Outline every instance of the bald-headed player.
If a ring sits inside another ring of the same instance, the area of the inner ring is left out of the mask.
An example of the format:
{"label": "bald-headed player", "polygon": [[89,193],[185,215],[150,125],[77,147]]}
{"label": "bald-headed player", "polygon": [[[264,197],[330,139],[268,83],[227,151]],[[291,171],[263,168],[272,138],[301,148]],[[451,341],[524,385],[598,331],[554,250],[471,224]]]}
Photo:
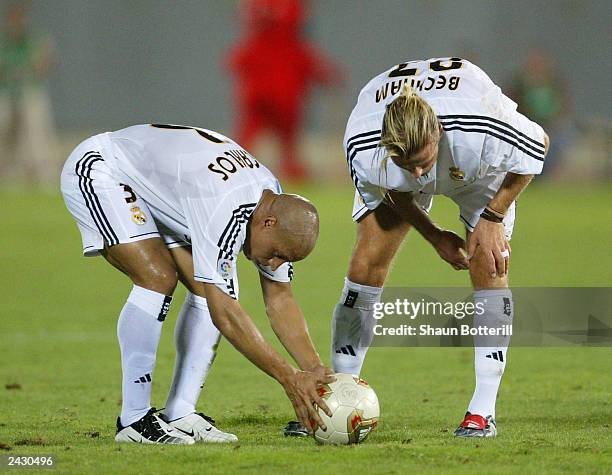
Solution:
{"label": "bald-headed player", "polygon": [[[291,291],[292,262],[304,259],[314,248],[320,227],[316,208],[302,196],[283,194],[279,182],[263,165],[231,139],[212,131],[191,127],[154,124],[140,125],[88,138],[73,151],[63,168],[61,186],[65,202],[81,230],[84,256],[100,255],[131,279],[134,285],[119,317],[117,332],[121,350],[123,376],[121,416],[117,419],[117,442],[184,444],[237,441],[236,436],[217,429],[212,419],[196,411],[196,403],[222,334],[255,365],[282,384],[302,424],[312,419],[323,426],[313,404],[330,411],[317,393],[317,384],[333,381],[330,370],[324,367],[309,335],[307,325]],[[175,287],[179,280],[189,289],[175,328],[176,364],[172,383],[164,412],[158,416],[150,401],[157,346]],[[301,369],[294,368],[269,345],[238,301],[237,258],[240,251],[258,267],[265,305],[274,332]]]}

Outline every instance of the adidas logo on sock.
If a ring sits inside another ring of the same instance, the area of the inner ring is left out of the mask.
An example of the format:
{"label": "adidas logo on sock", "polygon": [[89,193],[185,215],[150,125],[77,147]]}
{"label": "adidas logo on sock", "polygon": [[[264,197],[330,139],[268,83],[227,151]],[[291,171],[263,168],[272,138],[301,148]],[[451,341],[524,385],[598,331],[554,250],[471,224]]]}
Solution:
{"label": "adidas logo on sock", "polygon": [[509,316],[507,317],[511,316],[512,311],[511,306],[511,301],[509,298],[505,297],[503,299],[504,310],[503,311],[504,315]]}
{"label": "adidas logo on sock", "polygon": [[499,351],[491,353],[486,355],[486,358],[498,360],[498,361],[502,362],[504,361],[503,354],[503,353],[500,349]]}
{"label": "adidas logo on sock", "polygon": [[163,322],[165,319],[169,311],[172,298],[171,296],[164,296],[164,300],[159,314],[157,318],[158,321]]}
{"label": "adidas logo on sock", "polygon": [[150,382],[152,381],[150,373],[148,373],[136,380],[134,380],[134,383],[139,383],[137,384]]}
{"label": "adidas logo on sock", "polygon": [[347,355],[356,356],[356,352],[355,354],[353,347],[350,345],[348,345],[344,347],[341,347],[338,349],[336,351],[337,354],[342,354],[340,353]]}

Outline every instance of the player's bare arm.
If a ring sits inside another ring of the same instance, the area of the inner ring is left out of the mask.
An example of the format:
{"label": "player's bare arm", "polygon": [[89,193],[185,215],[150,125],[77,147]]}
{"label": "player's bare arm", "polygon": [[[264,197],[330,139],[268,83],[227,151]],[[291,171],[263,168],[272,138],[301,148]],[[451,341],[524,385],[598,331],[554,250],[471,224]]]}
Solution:
{"label": "player's bare arm", "polygon": [[326,375],[333,374],[332,370],[324,366],[319,355],[312,342],[304,316],[294,297],[290,283],[276,282],[260,275],[260,281],[267,314],[272,328],[280,341],[302,370],[313,372],[323,379]]}
{"label": "player's bare arm", "polygon": [[389,202],[392,208],[397,214],[399,218],[404,220],[413,226],[435,249],[443,260],[447,261],[455,270],[463,270],[468,268],[468,263],[465,248],[465,241],[459,236],[451,231],[442,229],[432,221],[428,214],[419,206],[414,201],[412,193],[388,192]]}
{"label": "player's bare arm", "polygon": [[519,175],[508,173],[498,191],[482,214],[473,232],[470,233],[468,240],[468,258],[472,261],[476,252],[480,252],[487,272],[494,278],[507,275],[508,270],[509,258],[511,250],[509,243],[505,236],[503,220],[510,206],[532,179],[534,175]]}
{"label": "player's bare arm", "polygon": [[[468,257],[471,261],[478,250],[481,254],[481,258],[484,262],[485,270],[494,279],[498,276],[502,277],[507,274],[511,249],[504,232],[503,219],[512,203],[516,201],[521,193],[532,180],[533,175],[521,175],[509,172],[505,177],[499,189],[486,207],[473,232],[469,234],[468,245]],[[549,141],[548,135],[544,135],[545,153],[548,151]]]}
{"label": "player's bare arm", "polygon": [[321,383],[329,383],[334,381],[333,377],[327,376],[320,378],[312,373],[298,370],[285,361],[269,344],[261,334],[248,314],[243,310],[238,301],[231,298],[212,284],[205,284],[205,290],[211,312],[212,319],[215,325],[231,344],[260,369],[275,379],[282,385],[293,405],[299,419],[306,427],[311,427],[310,421],[313,420],[318,425],[325,427],[314,406],[315,404],[322,408],[331,416],[331,412],[317,393],[317,385]]}
{"label": "player's bare arm", "polygon": [[[327,374],[331,374],[332,370],[324,366],[311,340],[306,322],[302,312],[294,298],[290,283],[276,282],[260,275],[261,284],[266,311],[269,317],[273,330],[283,345],[292,356],[302,370],[315,372],[322,381]],[[176,265],[180,281],[193,293],[202,297],[206,297],[204,284],[194,279],[193,263],[191,250],[187,247],[178,247],[170,251]]]}

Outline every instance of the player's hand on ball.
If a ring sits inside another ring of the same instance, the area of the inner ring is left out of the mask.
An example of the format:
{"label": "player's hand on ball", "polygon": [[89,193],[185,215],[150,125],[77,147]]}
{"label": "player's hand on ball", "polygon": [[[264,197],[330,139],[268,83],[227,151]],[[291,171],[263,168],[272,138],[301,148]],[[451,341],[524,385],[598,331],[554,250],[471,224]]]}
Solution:
{"label": "player's hand on ball", "polygon": [[476,252],[482,253],[486,267],[486,272],[493,278],[498,277],[502,277],[507,274],[508,270],[511,248],[505,236],[505,229],[503,223],[496,223],[481,218],[478,222],[474,230],[470,235],[468,241],[468,260],[473,259]]}
{"label": "player's hand on ball", "polygon": [[317,377],[317,384],[328,384],[336,381],[333,370],[321,364],[307,370],[307,371],[314,373]]}
{"label": "player's hand on ball", "polygon": [[325,402],[319,395],[317,388],[319,384],[334,381],[334,377],[327,374],[321,382],[319,377],[316,373],[305,371],[296,371],[283,386],[294,407],[295,413],[302,425],[312,430],[319,426],[326,430],[326,427],[319,415],[315,406],[319,407],[327,414],[331,417],[332,413]]}
{"label": "player's hand on ball", "polygon": [[462,238],[452,231],[445,230],[441,230],[432,243],[434,247],[442,259],[449,263],[455,270],[463,270],[468,269],[469,265],[466,250],[466,244],[463,238]]}

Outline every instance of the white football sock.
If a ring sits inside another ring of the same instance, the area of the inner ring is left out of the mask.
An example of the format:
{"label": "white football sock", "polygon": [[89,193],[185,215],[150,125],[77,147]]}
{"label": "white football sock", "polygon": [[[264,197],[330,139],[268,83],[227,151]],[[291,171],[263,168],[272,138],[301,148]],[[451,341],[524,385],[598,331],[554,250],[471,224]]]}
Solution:
{"label": "white football sock", "polygon": [[[486,417],[490,415],[495,419],[495,405],[498,391],[507,361],[507,350],[511,336],[479,336],[474,338],[475,346],[475,366],[476,384],[474,393],[468,408],[468,412]],[[480,315],[476,314],[474,318],[474,327],[500,328],[504,325],[512,324],[514,308],[511,289],[490,289],[474,291],[474,302],[477,306],[482,305],[484,312]]]}
{"label": "white football sock", "polygon": [[220,337],[220,333],[212,322],[206,299],[192,294],[188,293],[179,315],[175,329],[176,360],[173,379],[164,413],[167,419],[171,421],[185,416],[195,412],[197,403],[203,384],[215,357]]}
{"label": "white football sock", "polygon": [[143,417],[150,408],[151,388],[157,348],[161,333],[163,321],[169,309],[171,298],[160,293],[134,285],[134,286],[120,315],[117,327],[117,333],[121,350],[122,368],[123,375],[122,384],[122,400],[121,423],[124,427],[129,425]]}
{"label": "white football sock", "polygon": [[366,286],[354,283],[346,278],[340,301],[335,307],[332,320],[332,341],[331,358],[334,371],[339,372],[359,375],[368,349],[373,337],[373,327],[376,321],[373,316],[373,307],[375,303],[379,302],[383,288]]}

